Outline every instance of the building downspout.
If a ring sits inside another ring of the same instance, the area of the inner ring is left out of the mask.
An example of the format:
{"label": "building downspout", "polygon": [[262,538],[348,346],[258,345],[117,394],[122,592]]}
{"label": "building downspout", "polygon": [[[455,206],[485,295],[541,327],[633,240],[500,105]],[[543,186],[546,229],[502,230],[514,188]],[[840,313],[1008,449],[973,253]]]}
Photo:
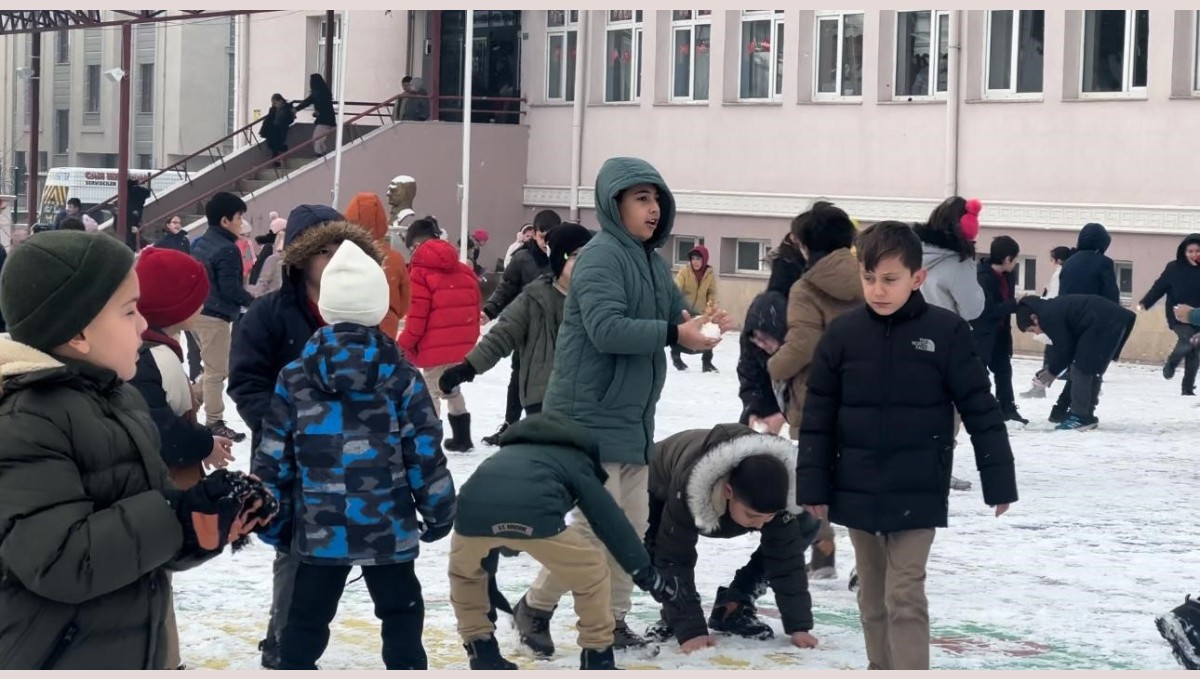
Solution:
{"label": "building downspout", "polygon": [[579,195],[581,179],[583,124],[585,105],[587,70],[589,10],[580,10],[576,53],[571,152],[571,179],[569,205],[569,214],[572,221],[579,221]]}
{"label": "building downspout", "polygon": [[[249,59],[251,19],[250,15],[240,15],[236,17],[240,23],[238,35],[235,43],[235,53],[238,62],[237,66],[238,80],[236,92],[240,105],[238,112],[239,119],[234,129],[239,129],[251,122],[250,112],[251,106],[249,99],[250,70]],[[239,147],[244,143],[244,135],[238,135],[235,139],[235,145]]]}
{"label": "building downspout", "polygon": [[951,10],[949,20],[947,94],[946,110],[945,179],[943,198],[958,195],[959,118],[960,94],[960,84],[959,80],[961,52],[961,18],[962,10]]}

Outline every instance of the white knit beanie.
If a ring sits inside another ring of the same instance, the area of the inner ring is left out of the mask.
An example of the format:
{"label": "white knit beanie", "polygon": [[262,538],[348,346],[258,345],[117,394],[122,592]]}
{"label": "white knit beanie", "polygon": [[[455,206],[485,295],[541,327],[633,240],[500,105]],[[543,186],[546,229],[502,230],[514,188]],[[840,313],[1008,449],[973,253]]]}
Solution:
{"label": "white knit beanie", "polygon": [[328,324],[351,323],[374,328],[383,320],[389,308],[389,288],[385,273],[379,264],[352,241],[344,241],[330,260],[322,275],[318,307],[322,317]]}

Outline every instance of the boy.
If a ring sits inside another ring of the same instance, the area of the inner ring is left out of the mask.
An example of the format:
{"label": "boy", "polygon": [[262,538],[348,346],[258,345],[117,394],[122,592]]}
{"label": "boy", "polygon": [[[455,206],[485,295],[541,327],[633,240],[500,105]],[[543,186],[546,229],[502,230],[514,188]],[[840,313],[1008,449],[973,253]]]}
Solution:
{"label": "boy", "polygon": [[760,546],[747,566],[739,570],[730,586],[718,588],[717,599],[707,625],[698,598],[665,604],[654,636],[663,639],[673,634],[686,654],[716,644],[708,629],[748,638],[771,639],[774,631],[757,617],[754,602],[769,579],[790,643],[801,648],[815,648],[818,640],[810,634],[813,622],[804,553],[819,531],[819,521],[794,504],[796,451],[789,439],[758,433],[743,425],[730,424],[681,432],[656,444],[656,454],[650,466],[650,518],[646,538],[655,566],[665,575],[678,576],[684,589],[694,589],[698,537],[729,539],[761,531]]}
{"label": "boy", "polygon": [[1016,288],[1016,270],[1019,247],[1016,241],[1008,236],[998,236],[992,240],[989,256],[981,259],[978,264],[978,282],[984,293],[985,303],[983,312],[971,322],[978,354],[992,374],[995,385],[996,397],[1006,420],[1026,425],[1029,421],[1021,416],[1016,406],[1012,378],[1011,358],[1013,353],[1011,318],[1017,307]]}
{"label": "boy", "polygon": [[[716,272],[709,264],[709,251],[704,245],[697,245],[689,252],[687,265],[680,267],[675,277],[675,283],[680,289],[685,303],[693,313],[700,315],[717,305],[717,283]],[[712,350],[702,353],[702,373],[718,372],[712,362]],[[687,369],[687,365],[683,363],[680,350],[676,346],[672,351],[672,364],[678,370],[683,371]]]}
{"label": "boy", "polygon": [[610,608],[609,574],[603,553],[579,523],[563,521],[572,508],[588,517],[601,542],[638,586],[662,602],[688,597],[694,593],[681,587],[677,578],[660,576],[626,518],[604,487],[606,474],[600,462],[596,443],[565,418],[537,414],[512,426],[503,434],[500,450],[482,462],[461,489],[449,560],[450,597],[472,669],[512,670],[518,667],[501,656],[494,634],[495,626],[489,619],[488,573],[483,563],[492,551],[501,548],[525,552],[564,580],[575,598],[582,669],[616,669],[613,655],[614,623]]}
{"label": "boy", "polygon": [[936,528],[947,526],[955,409],[971,436],[985,502],[1001,516],[1017,498],[1014,467],[1003,415],[990,390],[986,371],[976,355],[968,323],[949,310],[928,305],[918,290],[924,278],[921,240],[907,224],[886,220],[861,232],[856,251],[867,305],[836,318],[820,340],[808,381],[808,394],[801,423],[798,457],[798,499],[812,514],[849,527],[859,582],[858,599],[870,669],[929,669],[929,618],[925,589],[926,565]]}
{"label": "boy", "polygon": [[[277,379],[283,367],[299,357],[304,346],[316,331],[325,325],[316,302],[320,296],[322,272],[343,242],[352,242],[375,259],[376,250],[371,238],[364,230],[345,221],[337,211],[322,205],[299,205],[290,212],[284,232],[283,281],[281,288],[256,300],[239,324],[232,349],[229,393],[251,433],[252,450],[258,450],[262,431],[262,422],[269,407]],[[273,601],[266,635],[261,644],[263,667],[274,668],[278,663],[278,624],[287,610],[296,563],[285,548],[277,551],[274,567]]]}
{"label": "boy", "polygon": [[546,238],[550,251],[551,274],[538,279],[526,287],[500,318],[496,326],[490,330],[467,356],[464,362],[447,370],[439,379],[439,388],[446,393],[452,392],[463,382],[472,382],[475,376],[488,370],[506,356],[520,357],[520,404],[528,414],[540,413],[554,361],[554,351],[576,255],[592,236],[591,232],[579,224],[563,223],[550,231]]}
{"label": "boy", "polygon": [[1047,387],[1059,376],[1069,371],[1069,411],[1065,420],[1057,425],[1056,430],[1087,431],[1098,427],[1098,419],[1094,416],[1103,376],[1111,362],[1117,359],[1136,322],[1136,313],[1097,295],[1061,295],[1053,300],[1044,300],[1035,296],[1023,298],[1017,310],[1018,330],[1038,336],[1043,335],[1050,341],[1046,353],[1046,367],[1038,373],[1037,380]]}
{"label": "boy", "polygon": [[247,207],[240,197],[229,193],[221,192],[214,195],[205,206],[208,230],[196,240],[191,254],[204,265],[211,286],[211,290],[201,315],[194,323],[194,331],[203,364],[202,385],[206,424],[213,434],[239,442],[245,440],[245,434],[228,427],[224,420],[225,383],[230,371],[232,324],[253,301],[243,282],[243,264],[238,244],[243,226],[242,219]]}
{"label": "boy", "polygon": [[159,453],[159,439],[141,396],[124,381],[134,378],[145,322],[137,311],[139,285],[131,250],[107,235],[68,231],[38,233],[13,251],[0,278],[0,303],[12,336],[0,338],[0,573],[0,669],[163,669],[167,664],[166,621],[171,600],[167,572],[188,569],[218,554],[227,543],[240,542],[256,525],[266,496],[261,484],[239,473],[220,471],[183,493],[171,484]]}
{"label": "boy", "polygon": [[455,489],[440,448],[441,426],[419,373],[406,362],[393,341],[377,328],[389,310],[389,285],[379,260],[351,243],[342,243],[323,271],[318,305],[321,317],[330,323],[307,342],[300,357],[283,368],[263,428],[262,444],[254,454],[253,469],[280,502],[281,512],[264,537],[272,543],[286,545],[299,561],[280,645],[280,669],[314,670],[329,641],[329,629],[352,567],[360,566],[382,627],[384,663],[387,669],[427,669],[427,659],[421,642],[424,614],[421,587],[413,568],[420,542],[433,542],[449,534],[455,514]]}
{"label": "boy", "polygon": [[[1051,262],[1053,269],[1048,285],[1043,290],[1043,299],[1053,299],[1059,295],[1061,272],[1065,261],[1070,257],[1073,252],[1072,248],[1065,246],[1057,246],[1050,251]],[[1040,382],[1034,379],[1029,390],[1020,394],[1021,398],[1046,398],[1046,389]],[[1043,360],[1043,368],[1047,366]]]}
{"label": "boy", "polygon": [[[696,352],[714,348],[720,339],[706,337],[701,330],[708,317],[690,317],[667,264],[656,250],[669,241],[676,210],[674,199],[660,174],[642,159],[614,158],[604,163],[596,179],[596,208],[602,231],[593,238],[577,260],[556,348],[554,364],[543,409],[572,419],[600,444],[600,459],[608,478],[605,485],[639,535],[645,531],[647,518],[647,465],[653,453],[654,412],[666,378],[665,348],[677,345]],[[513,611],[522,642],[542,654],[554,653],[548,622],[567,585],[545,568]],[[642,646],[646,644],[623,621],[631,606],[632,581],[610,556],[612,609],[616,622],[616,648]],[[726,333],[732,325],[723,312],[711,318]],[[590,537],[588,520],[576,512],[573,518]]]}
{"label": "boy", "polygon": [[[535,217],[531,237],[512,255],[511,262],[506,262],[501,281],[483,307],[483,315],[480,320],[482,324],[495,320],[519,295],[528,285],[551,272],[551,263],[548,257],[547,234],[561,223],[561,218],[554,210],[541,210]],[[485,444],[494,446],[498,444],[499,436],[505,428],[520,419],[523,401],[520,386],[521,360],[519,355],[513,356],[506,403],[505,420],[494,435],[482,438]]]}

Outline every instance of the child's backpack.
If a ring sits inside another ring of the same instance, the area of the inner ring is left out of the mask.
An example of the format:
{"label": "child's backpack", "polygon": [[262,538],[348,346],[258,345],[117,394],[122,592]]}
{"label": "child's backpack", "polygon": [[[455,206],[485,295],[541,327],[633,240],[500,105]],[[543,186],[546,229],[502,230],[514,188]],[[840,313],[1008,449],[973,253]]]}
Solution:
{"label": "child's backpack", "polygon": [[1189,594],[1183,604],[1155,620],[1159,632],[1170,645],[1176,658],[1187,670],[1200,670],[1200,602],[1192,599]]}

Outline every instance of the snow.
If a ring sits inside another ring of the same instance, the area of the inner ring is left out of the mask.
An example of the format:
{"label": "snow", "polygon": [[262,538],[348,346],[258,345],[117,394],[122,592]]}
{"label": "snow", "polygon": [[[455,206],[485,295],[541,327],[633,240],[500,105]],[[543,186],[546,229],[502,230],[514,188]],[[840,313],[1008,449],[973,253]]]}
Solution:
{"label": "snow", "polygon": [[[1153,619],[1178,605],[1200,575],[1194,492],[1200,477],[1196,462],[1197,400],[1180,397],[1178,382],[1166,383],[1155,367],[1120,365],[1109,370],[1098,410],[1100,428],[1091,432],[1056,432],[1046,420],[1053,398],[1019,403],[1031,425],[1012,434],[1021,500],[999,519],[984,505],[967,434],[962,432],[954,474],[975,483],[971,490],[950,497],[950,528],[938,531],[930,561],[927,585],[933,638],[932,662],[934,669],[1179,669]],[[201,669],[258,669],[257,644],[265,629],[271,597],[272,550],[256,542],[236,555],[226,554],[200,568],[174,576],[176,604],[185,663]],[[618,664],[627,668],[763,669],[774,668],[860,669],[867,666],[854,595],[845,586],[854,558],[845,528],[837,528],[838,580],[811,582],[819,649],[799,650],[788,645],[767,593],[759,609],[777,630],[776,639],[763,642],[722,637],[716,647],[687,657],[670,641],[656,655],[646,651],[618,652]],[[715,351],[719,374],[701,374],[698,355],[684,374],[671,369],[657,413],[657,437],[736,420],[740,412],[736,378],[737,340],[729,334]],[[431,668],[466,668],[466,658],[455,631],[445,571],[449,539],[423,548],[417,567],[427,605],[424,641]],[[327,669],[381,669],[378,623],[363,581],[347,586],[321,666]],[[470,454],[448,454],[451,471],[459,484],[490,451],[478,441],[501,422],[509,370],[506,361],[465,387],[478,448]],[[536,660],[520,650],[509,618],[502,614],[498,633],[504,653],[525,669],[579,667],[570,596],[561,602],[551,625],[558,652],[553,660]],[[707,606],[757,546],[753,535],[738,540],[701,540],[697,583]],[[536,574],[537,564],[524,555],[501,560],[500,586],[514,604]],[[657,619],[657,607],[649,597],[636,591],[629,623],[638,633]],[[1040,361],[1016,359],[1013,374],[1019,392],[1040,366]],[[248,468],[249,441],[236,445],[234,469]],[[226,415],[232,425],[244,430],[231,403]]]}

